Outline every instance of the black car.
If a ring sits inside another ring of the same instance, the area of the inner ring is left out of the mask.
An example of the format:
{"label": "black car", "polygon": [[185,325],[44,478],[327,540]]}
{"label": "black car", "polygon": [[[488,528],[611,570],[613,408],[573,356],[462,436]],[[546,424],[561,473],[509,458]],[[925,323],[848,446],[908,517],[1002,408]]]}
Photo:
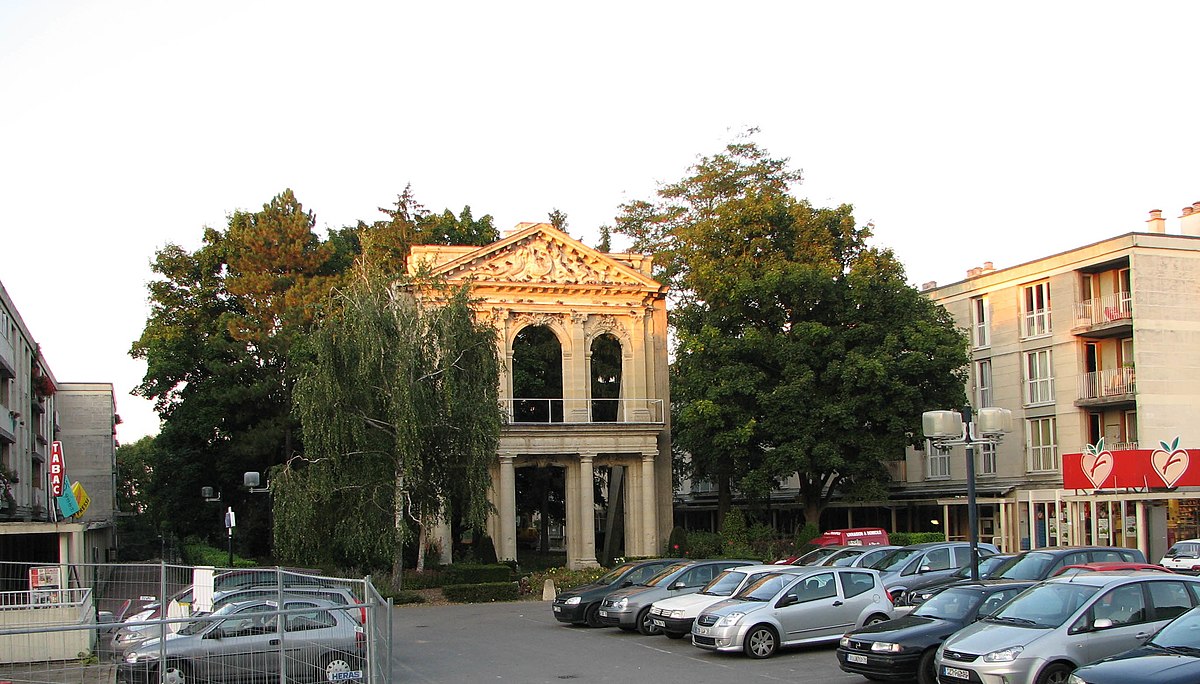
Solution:
{"label": "black car", "polygon": [[[896,601],[896,606],[915,606],[919,605],[930,597],[948,586],[971,581],[971,566],[967,565],[947,577],[935,578],[923,583],[915,582],[904,595]],[[1013,556],[1011,553],[980,558],[978,569],[979,579],[990,579],[997,569]]]}
{"label": "black car", "polygon": [[668,558],[624,563],[614,568],[593,583],[574,588],[557,595],[552,606],[554,617],[560,622],[575,624],[586,624],[592,627],[603,626],[597,613],[601,602],[606,595],[615,590],[648,580],[664,568],[681,560]]}
{"label": "black car", "polygon": [[920,684],[936,684],[935,654],[939,646],[951,635],[970,623],[991,614],[1013,597],[1037,582],[1030,581],[985,580],[957,585],[939,592],[907,615],[852,632],[842,637],[836,652],[840,667],[844,671],[862,675],[877,681],[917,679]]}
{"label": "black car", "polygon": [[1200,681],[1200,607],[1181,615],[1165,626],[1142,646],[1118,655],[1106,658],[1076,670],[1068,681],[1072,684],[1135,684],[1152,682],[1156,684],[1194,684]]}

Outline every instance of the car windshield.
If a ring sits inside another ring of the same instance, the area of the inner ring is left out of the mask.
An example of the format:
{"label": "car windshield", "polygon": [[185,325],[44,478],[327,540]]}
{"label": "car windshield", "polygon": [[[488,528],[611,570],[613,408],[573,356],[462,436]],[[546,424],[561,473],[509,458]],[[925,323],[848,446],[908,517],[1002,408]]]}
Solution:
{"label": "car windshield", "polygon": [[919,553],[919,550],[903,548],[898,549],[879,560],[874,563],[871,567],[881,572],[891,572],[900,570],[913,556]]}
{"label": "car windshield", "polygon": [[1008,579],[1037,580],[1046,578],[1055,559],[1051,554],[1035,552],[1028,552],[1010,559],[1006,562],[993,574],[991,578]]}
{"label": "car windshield", "polygon": [[1098,591],[1099,587],[1081,584],[1053,582],[1036,586],[1019,595],[992,616],[985,618],[989,621],[1038,628],[1054,628],[1060,626]]}
{"label": "car windshield", "polygon": [[730,596],[737,588],[746,577],[746,573],[733,570],[726,570],[718,575],[701,589],[699,593],[704,594],[718,596]]}
{"label": "car windshield", "polygon": [[[213,620],[197,620],[188,623],[178,631],[179,634],[188,635],[197,634],[204,631],[216,621]],[[217,616],[224,616],[230,614],[237,607],[233,604],[229,604],[221,607],[211,613],[201,612],[193,614],[193,617],[197,617],[210,615]]]}
{"label": "car windshield", "polygon": [[606,585],[614,583],[623,575],[637,565],[637,563],[626,563],[616,567],[595,581],[597,584]]}
{"label": "car windshield", "polygon": [[824,564],[839,567],[843,567],[851,565],[858,556],[862,555],[865,551],[861,549],[843,549],[842,551],[829,557]]}
{"label": "car windshield", "polygon": [[[979,574],[981,579],[986,579],[990,577],[992,572],[1002,564],[1007,561],[1010,557],[1000,557],[993,556],[985,558],[981,558],[979,562]],[[952,576],[957,579],[965,579],[971,577],[971,567],[969,563],[955,572]]]}
{"label": "car windshield", "polygon": [[796,575],[779,573],[767,573],[745,587],[733,597],[741,600],[762,602],[767,601],[774,597],[786,586],[796,579]]}
{"label": "car windshield", "polygon": [[1175,619],[1160,630],[1148,643],[1165,649],[1195,651],[1200,650],[1200,610],[1191,610]]}
{"label": "car windshield", "polygon": [[677,563],[668,566],[651,578],[643,583],[644,586],[658,586],[673,576],[682,569],[688,567],[691,563]]}
{"label": "car windshield", "polygon": [[977,590],[958,588],[949,588],[936,594],[912,611],[912,615],[924,617],[948,620],[963,620],[968,616],[978,603],[983,595]]}
{"label": "car windshield", "polygon": [[822,561],[826,558],[838,552],[839,549],[834,548],[822,547],[809,552],[803,555],[797,560],[796,564],[801,565],[808,565],[818,563]]}

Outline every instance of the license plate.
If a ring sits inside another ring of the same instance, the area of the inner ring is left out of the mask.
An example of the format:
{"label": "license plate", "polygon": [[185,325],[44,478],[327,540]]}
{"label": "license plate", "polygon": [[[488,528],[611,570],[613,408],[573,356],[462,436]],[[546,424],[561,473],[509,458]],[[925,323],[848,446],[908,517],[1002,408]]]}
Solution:
{"label": "license plate", "polygon": [[560,606],[554,606],[553,608],[553,612],[557,613],[562,611],[560,610],[562,610]]}
{"label": "license plate", "polygon": [[598,611],[598,615],[601,617],[608,617],[608,612],[603,610],[599,610],[601,611]]}
{"label": "license plate", "polygon": [[652,619],[651,621],[654,626],[658,627],[663,628],[666,626],[664,621],[659,619]]}
{"label": "license plate", "polygon": [[847,654],[846,658],[848,662],[862,664],[867,664],[868,660],[866,656],[857,654]]}
{"label": "license plate", "polygon": [[943,675],[947,677],[965,680],[970,680],[970,671],[963,669],[944,666],[942,672]]}

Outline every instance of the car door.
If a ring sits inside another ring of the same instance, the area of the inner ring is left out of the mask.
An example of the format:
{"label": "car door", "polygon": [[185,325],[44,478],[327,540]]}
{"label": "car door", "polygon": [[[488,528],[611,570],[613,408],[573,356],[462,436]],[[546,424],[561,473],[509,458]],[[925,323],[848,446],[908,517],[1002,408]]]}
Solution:
{"label": "car door", "polygon": [[[1153,631],[1150,612],[1146,602],[1145,582],[1134,582],[1114,587],[1094,598],[1089,607],[1069,632],[1070,652],[1076,663],[1083,664],[1139,647]],[[1097,626],[1096,620],[1107,620],[1112,623],[1108,626]]]}
{"label": "car door", "polygon": [[[336,617],[337,612],[324,609],[311,602],[296,601],[287,603],[288,612],[284,639],[288,672],[289,677],[305,678],[322,667],[326,654],[333,652],[350,653],[355,645],[353,627],[345,616],[340,620]],[[279,645],[275,639],[271,645]],[[290,612],[308,609],[304,612]]]}
{"label": "car door", "polygon": [[275,608],[269,603],[247,605],[220,622],[214,630],[206,633],[208,681],[221,682],[230,682],[242,680],[250,673],[268,675],[278,672],[278,648],[270,645],[270,641],[277,638],[275,622]]}
{"label": "car door", "polygon": [[806,576],[796,581],[784,592],[784,596],[796,596],[796,602],[776,610],[776,616],[785,633],[784,642],[796,642],[840,635],[853,626],[853,618],[847,623],[845,605],[840,596],[834,572],[826,572]]}

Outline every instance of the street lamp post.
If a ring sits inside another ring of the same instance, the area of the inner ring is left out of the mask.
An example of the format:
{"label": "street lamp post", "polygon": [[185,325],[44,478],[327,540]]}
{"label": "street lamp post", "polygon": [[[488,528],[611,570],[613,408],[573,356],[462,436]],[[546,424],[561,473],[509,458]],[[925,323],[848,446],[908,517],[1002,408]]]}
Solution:
{"label": "street lamp post", "polygon": [[1011,410],[994,407],[985,407],[978,410],[977,415],[978,419],[973,421],[973,409],[968,403],[957,411],[944,410],[924,412],[922,416],[923,434],[940,448],[961,445],[965,447],[966,465],[971,576],[973,580],[979,580],[978,561],[978,517],[976,495],[974,444],[998,444],[1005,433],[1011,431],[1012,415]]}

